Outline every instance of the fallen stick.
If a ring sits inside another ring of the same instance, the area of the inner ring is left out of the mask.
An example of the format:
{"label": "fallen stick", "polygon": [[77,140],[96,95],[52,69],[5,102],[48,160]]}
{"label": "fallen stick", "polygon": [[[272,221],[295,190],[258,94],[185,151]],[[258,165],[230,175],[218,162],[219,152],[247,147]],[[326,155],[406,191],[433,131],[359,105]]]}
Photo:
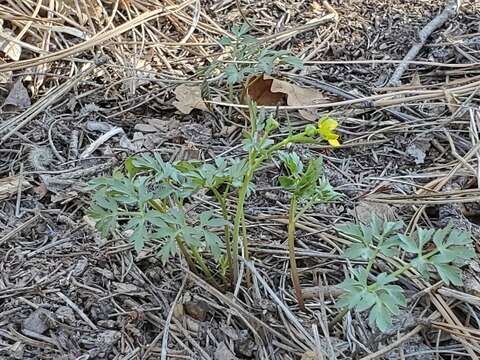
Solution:
{"label": "fallen stick", "polygon": [[460,0],[454,0],[446,6],[444,10],[427,24],[418,34],[418,40],[410,49],[402,61],[396,69],[386,86],[397,86],[401,84],[400,79],[409,66],[409,62],[415,59],[421,48],[425,45],[426,41],[430,35],[444,24],[447,20],[455,15],[459,6]]}

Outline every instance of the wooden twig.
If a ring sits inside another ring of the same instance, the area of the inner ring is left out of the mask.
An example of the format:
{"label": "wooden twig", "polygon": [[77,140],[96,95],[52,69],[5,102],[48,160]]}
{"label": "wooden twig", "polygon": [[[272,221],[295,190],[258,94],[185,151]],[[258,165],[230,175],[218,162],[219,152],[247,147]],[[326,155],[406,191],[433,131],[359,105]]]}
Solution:
{"label": "wooden twig", "polygon": [[427,24],[418,34],[418,40],[410,49],[402,61],[396,69],[389,81],[387,86],[396,86],[400,85],[400,79],[404,73],[407,69],[410,61],[411,61],[415,58],[426,42],[428,38],[432,33],[443,25],[447,20],[455,15],[457,11],[458,5],[458,1],[454,0],[446,6],[444,10]]}

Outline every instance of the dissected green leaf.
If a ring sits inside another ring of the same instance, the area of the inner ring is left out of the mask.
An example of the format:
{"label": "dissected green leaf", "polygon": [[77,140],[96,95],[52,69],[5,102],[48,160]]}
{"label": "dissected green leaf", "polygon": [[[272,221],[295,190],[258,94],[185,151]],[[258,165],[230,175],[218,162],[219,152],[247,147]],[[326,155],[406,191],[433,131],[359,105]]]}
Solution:
{"label": "dissected green leaf", "polygon": [[463,282],[462,281],[462,272],[458,267],[451,265],[445,263],[437,262],[432,258],[432,263],[439,274],[442,280],[448,285],[452,284],[456,286],[462,286]]}
{"label": "dissected green leaf", "polygon": [[362,243],[353,243],[344,251],[343,255],[348,258],[353,260],[360,259],[367,260],[373,256],[374,252],[374,250],[367,246],[366,246]]}
{"label": "dissected green leaf", "polygon": [[380,331],[384,332],[388,330],[391,325],[391,314],[388,309],[383,302],[377,302],[372,308],[369,314],[369,323],[371,327],[377,327]]}
{"label": "dissected green leaf", "polygon": [[146,233],[145,222],[145,218],[142,216],[133,217],[127,224],[127,228],[133,229],[133,233],[130,237],[130,241],[134,243],[134,247],[137,252],[140,252],[144,247]]}
{"label": "dissected green leaf", "polygon": [[167,240],[162,246],[158,254],[164,266],[166,264],[170,256],[172,256],[176,254],[176,243],[175,238],[170,237]]}
{"label": "dissected green leaf", "polygon": [[407,236],[403,234],[398,234],[398,238],[400,241],[399,246],[404,250],[411,253],[420,254],[422,253],[422,249],[419,249],[417,244],[414,240]]}

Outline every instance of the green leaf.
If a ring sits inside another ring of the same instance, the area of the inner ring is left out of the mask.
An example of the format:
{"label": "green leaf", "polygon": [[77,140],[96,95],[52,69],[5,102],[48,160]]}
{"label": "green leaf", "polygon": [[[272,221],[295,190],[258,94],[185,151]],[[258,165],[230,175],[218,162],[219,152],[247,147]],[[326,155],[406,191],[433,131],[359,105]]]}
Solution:
{"label": "green leaf", "polygon": [[361,294],[362,295],[360,301],[356,304],[355,309],[356,311],[361,312],[362,312],[372,307],[376,302],[377,298],[375,294],[367,291],[368,290],[364,290]]}
{"label": "green leaf", "polygon": [[137,252],[140,252],[144,247],[145,237],[146,233],[145,224],[145,219],[146,218],[138,216],[140,217],[135,217],[130,220],[127,225],[128,228],[135,229],[130,237],[130,241],[134,243],[134,247]]}
{"label": "green leaf", "polygon": [[229,64],[225,69],[224,73],[227,77],[227,82],[231,85],[241,82],[243,79],[243,75],[242,73],[238,71],[237,67],[233,64]]}
{"label": "green leaf", "polygon": [[403,228],[404,224],[402,221],[397,221],[395,222],[384,222],[383,225],[383,237],[388,237],[392,235],[397,235],[398,232]]}
{"label": "green leaf", "polygon": [[296,187],[297,181],[294,179],[290,177],[286,176],[280,176],[279,179],[280,186],[285,190],[289,191],[293,191]]}
{"label": "green leaf", "polygon": [[125,160],[124,165],[126,170],[129,177],[131,178],[138,174],[140,171],[141,173],[141,169],[136,167],[134,164],[134,157],[129,157]]}
{"label": "green leaf", "polygon": [[199,215],[199,217],[201,227],[222,227],[229,224],[229,222],[222,218],[214,216],[214,212],[211,210],[203,212]]}
{"label": "green leaf", "polygon": [[179,233],[179,231],[173,227],[167,226],[163,226],[165,227],[159,227],[153,235],[154,238],[159,239],[167,239],[172,240],[170,239],[176,240],[176,238]]}
{"label": "green leaf", "polygon": [[428,269],[428,263],[423,256],[419,255],[411,261],[411,265],[417,270],[418,270],[424,279],[428,281],[430,277]]}
{"label": "green leaf", "polygon": [[439,248],[443,247],[443,244],[445,241],[446,236],[449,234],[452,229],[452,224],[449,224],[448,226],[442,229],[438,229],[434,234],[433,237],[433,241],[435,245]]}
{"label": "green leaf", "polygon": [[390,328],[391,324],[391,317],[390,313],[387,308],[383,302],[377,302],[372,308],[369,314],[369,323],[371,327],[377,326],[380,331],[384,332]]}
{"label": "green leaf", "polygon": [[361,227],[357,224],[351,223],[348,223],[344,224],[336,225],[336,230],[341,233],[347,235],[349,235],[357,239],[362,239],[363,234],[362,231]]}
{"label": "green leaf", "polygon": [[372,235],[373,236],[379,240],[382,239],[383,228],[382,221],[375,213],[371,218],[370,227]]}
{"label": "green leaf", "polygon": [[164,266],[166,264],[170,256],[172,256],[176,254],[176,242],[174,238],[169,238],[163,245],[158,253],[159,256]]}
{"label": "green leaf", "polygon": [[416,232],[416,234],[418,241],[418,249],[422,250],[424,246],[431,240],[433,235],[435,231],[435,229],[428,229],[418,228]]}
{"label": "green leaf", "polygon": [[447,240],[447,243],[449,246],[454,245],[468,245],[472,243],[471,235],[469,232],[456,229],[455,229],[453,230],[452,230]]}
{"label": "green leaf", "polygon": [[296,187],[295,191],[294,191],[298,198],[306,197],[313,194],[314,190],[316,189],[317,183],[320,177],[321,173],[322,166],[322,162],[321,158],[317,158],[319,159],[310,160],[306,170],[300,177]]}
{"label": "green leaf", "polygon": [[294,152],[291,152],[279,151],[278,154],[279,159],[283,162],[289,174],[290,175],[297,176],[303,172],[304,167],[302,162],[298,154]]}
{"label": "green leaf", "polygon": [[117,223],[118,211],[115,209],[111,211],[107,211],[103,208],[95,204],[92,204],[88,212],[89,216],[96,221],[95,226],[100,233],[103,238],[105,238],[116,229]]}
{"label": "green leaf", "polygon": [[281,59],[282,62],[293,66],[295,68],[301,70],[304,68],[303,60],[295,56],[289,55],[286,56],[283,56]]}
{"label": "green leaf", "polygon": [[151,210],[147,212],[145,216],[145,220],[159,228],[161,228],[168,227],[167,223],[164,221],[162,217],[163,213],[160,212],[156,210]]}
{"label": "green leaf", "polygon": [[232,40],[228,37],[224,35],[218,40],[218,41],[220,45],[227,46],[232,44]]}
{"label": "green leaf", "polygon": [[118,208],[118,204],[116,200],[112,198],[112,196],[107,191],[107,189],[99,189],[93,196],[93,202],[98,206],[104,209],[109,210],[112,212],[117,210]]}
{"label": "green leaf", "polygon": [[381,287],[379,288],[383,288],[388,284],[397,281],[397,279],[395,276],[385,273],[380,273],[377,277],[376,282],[377,286]]}
{"label": "green leaf", "polygon": [[398,249],[399,241],[397,236],[393,236],[393,237],[386,239],[379,247],[380,252],[384,255],[389,257],[393,257],[398,255],[399,251]]}
{"label": "green leaf", "polygon": [[462,286],[463,282],[462,281],[462,273],[460,269],[454,266],[446,264],[438,263],[433,263],[442,280],[448,285],[452,284],[456,286]]}
{"label": "green leaf", "polygon": [[398,238],[400,241],[399,246],[404,250],[411,253],[419,254],[423,253],[421,248],[419,249],[415,241],[413,240],[409,237],[403,234],[398,234]]}
{"label": "green leaf", "polygon": [[228,221],[224,219],[219,217],[215,217],[215,218],[210,219],[208,223],[207,222],[207,226],[214,227],[222,227],[228,225],[229,223]]}
{"label": "green leaf", "polygon": [[374,255],[374,250],[366,246],[362,243],[355,243],[351,245],[345,250],[343,255],[347,258],[354,260],[359,259],[367,260]]}
{"label": "green leaf", "polygon": [[179,233],[181,237],[190,248],[194,248],[195,249],[199,247],[201,243],[202,233],[202,232],[201,228],[187,225],[185,225],[180,228]]}
{"label": "green leaf", "polygon": [[204,236],[207,246],[212,254],[213,258],[218,261],[222,255],[221,246],[221,241],[220,239],[215,233],[207,231],[204,231]]}

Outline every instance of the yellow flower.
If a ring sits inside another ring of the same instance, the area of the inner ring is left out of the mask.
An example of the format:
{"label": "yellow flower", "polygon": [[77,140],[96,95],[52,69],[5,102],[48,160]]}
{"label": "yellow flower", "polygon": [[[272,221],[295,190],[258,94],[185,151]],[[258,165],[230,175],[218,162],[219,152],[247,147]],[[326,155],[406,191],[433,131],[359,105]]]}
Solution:
{"label": "yellow flower", "polygon": [[326,117],[319,120],[318,125],[318,134],[332,146],[335,147],[339,147],[340,145],[339,139],[339,135],[333,131],[338,127],[338,121],[328,117]]}

